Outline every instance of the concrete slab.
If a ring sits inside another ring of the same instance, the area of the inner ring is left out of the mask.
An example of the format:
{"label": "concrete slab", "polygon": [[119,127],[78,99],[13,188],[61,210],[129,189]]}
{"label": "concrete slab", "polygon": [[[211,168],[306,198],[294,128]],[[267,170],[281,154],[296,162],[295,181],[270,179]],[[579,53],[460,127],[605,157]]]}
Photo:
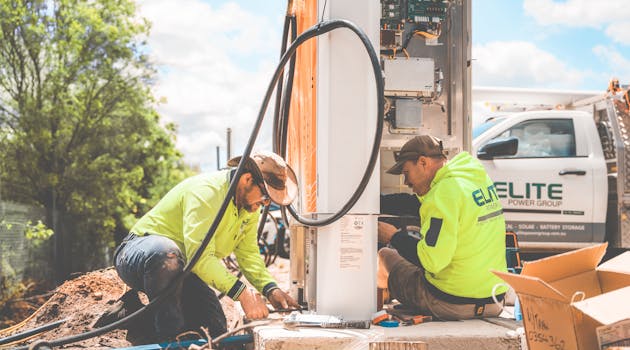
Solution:
{"label": "concrete slab", "polygon": [[368,330],[302,328],[295,330],[288,330],[279,325],[257,327],[254,331],[255,350],[274,350],[278,349],[289,350],[312,350],[345,349],[356,350],[382,348],[382,346],[376,347],[370,343],[389,341],[404,341],[421,344],[426,343],[429,350],[522,350],[520,337],[513,331],[513,325],[506,325],[488,322],[483,320],[467,320],[451,322],[432,322],[411,326],[388,328],[373,326]]}
{"label": "concrete slab", "polygon": [[255,349],[262,350],[292,350],[290,349],[309,350],[358,349],[367,348],[369,341],[380,336],[380,332],[374,328],[367,330],[339,329],[299,328],[292,330],[288,330],[279,325],[263,326],[254,329],[254,341]]}

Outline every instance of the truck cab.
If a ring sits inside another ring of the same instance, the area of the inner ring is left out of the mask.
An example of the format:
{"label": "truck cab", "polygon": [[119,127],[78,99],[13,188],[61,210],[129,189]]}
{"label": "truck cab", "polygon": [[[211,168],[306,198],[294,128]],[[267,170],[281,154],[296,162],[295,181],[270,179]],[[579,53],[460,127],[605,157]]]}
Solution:
{"label": "truck cab", "polygon": [[[472,153],[478,157],[495,183],[497,192],[502,202],[508,231],[517,232],[522,250],[557,250],[577,248],[605,240],[608,193],[607,167],[592,113],[573,110],[550,110],[516,113],[495,117],[476,127],[473,132]],[[487,154],[483,150],[499,140],[517,139],[516,153],[500,152]]]}

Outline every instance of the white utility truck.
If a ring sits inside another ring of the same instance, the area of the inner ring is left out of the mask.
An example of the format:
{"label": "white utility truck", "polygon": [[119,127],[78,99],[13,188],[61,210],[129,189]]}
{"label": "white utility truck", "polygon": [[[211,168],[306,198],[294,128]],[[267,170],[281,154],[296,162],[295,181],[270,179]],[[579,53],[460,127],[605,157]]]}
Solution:
{"label": "white utility truck", "polygon": [[495,192],[503,204],[508,230],[517,233],[522,250],[558,250],[571,249],[608,241],[612,248],[630,248],[630,182],[628,178],[630,169],[630,116],[626,102],[621,95],[601,94],[597,96],[561,105],[556,105],[550,110],[538,110],[530,105],[529,111],[503,114],[498,113],[474,129],[472,151],[481,161],[495,183]]}

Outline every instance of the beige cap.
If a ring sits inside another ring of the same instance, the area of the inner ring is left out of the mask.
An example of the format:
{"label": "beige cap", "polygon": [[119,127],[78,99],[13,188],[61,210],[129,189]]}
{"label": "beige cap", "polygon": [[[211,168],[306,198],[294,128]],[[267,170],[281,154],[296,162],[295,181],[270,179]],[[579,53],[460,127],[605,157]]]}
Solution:
{"label": "beige cap", "polygon": [[[272,201],[280,205],[288,205],[292,203],[298,192],[296,175],[289,165],[278,155],[272,152],[264,151],[254,151],[250,156],[246,169],[253,172],[253,175],[258,179],[263,181],[266,190]],[[241,156],[229,160],[227,165],[233,167],[238,166]]]}
{"label": "beige cap", "polygon": [[399,175],[402,173],[402,169],[405,162],[411,160],[416,160],[421,156],[431,157],[442,156],[446,157],[441,140],[431,135],[420,135],[408,140],[398,152],[394,152],[394,156],[396,164],[386,172],[390,174]]}

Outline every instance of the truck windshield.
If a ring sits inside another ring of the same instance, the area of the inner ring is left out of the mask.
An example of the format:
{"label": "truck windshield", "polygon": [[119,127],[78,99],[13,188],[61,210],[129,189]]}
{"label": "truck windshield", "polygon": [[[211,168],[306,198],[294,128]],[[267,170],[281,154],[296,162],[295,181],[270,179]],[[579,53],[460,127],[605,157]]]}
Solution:
{"label": "truck windshield", "polygon": [[480,135],[490,128],[498,123],[504,119],[506,118],[504,117],[493,117],[495,118],[487,119],[486,121],[479,125],[473,128],[472,135],[473,139],[477,138]]}

